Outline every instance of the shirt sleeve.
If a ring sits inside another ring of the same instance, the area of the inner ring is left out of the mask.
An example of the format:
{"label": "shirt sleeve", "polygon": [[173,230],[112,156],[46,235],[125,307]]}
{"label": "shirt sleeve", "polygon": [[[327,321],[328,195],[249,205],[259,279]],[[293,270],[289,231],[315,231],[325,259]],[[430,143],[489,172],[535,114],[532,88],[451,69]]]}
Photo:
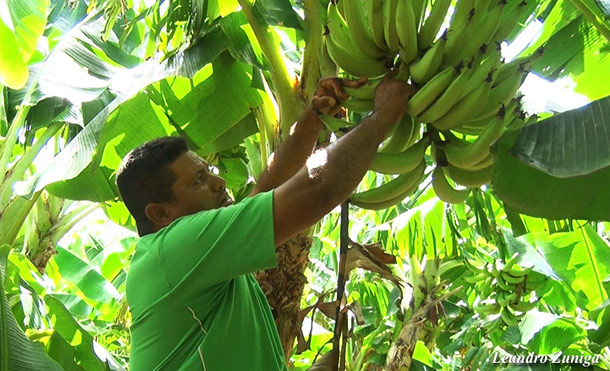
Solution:
{"label": "shirt sleeve", "polygon": [[156,234],[154,244],[157,248],[158,258],[163,264],[169,287],[195,287],[200,290],[243,274],[276,267],[273,221],[273,191],[268,191],[245,199],[235,205],[206,211],[180,218]]}

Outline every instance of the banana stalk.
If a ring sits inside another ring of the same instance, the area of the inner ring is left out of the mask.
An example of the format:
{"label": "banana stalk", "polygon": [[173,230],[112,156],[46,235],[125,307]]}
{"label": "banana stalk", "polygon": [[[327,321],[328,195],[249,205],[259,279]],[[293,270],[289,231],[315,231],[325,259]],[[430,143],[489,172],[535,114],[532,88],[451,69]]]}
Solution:
{"label": "banana stalk", "polygon": [[12,245],[25,221],[28,214],[31,210],[41,193],[41,191],[35,193],[30,200],[23,197],[18,196],[11,200],[7,207],[6,207],[2,213],[2,221],[0,224],[0,245],[7,244]]}
{"label": "banana stalk", "polygon": [[276,37],[270,28],[260,24],[254,14],[252,0],[237,0],[242,9],[254,33],[264,55],[267,59],[271,67],[270,73],[278,103],[280,114],[280,132],[283,137],[287,136],[293,123],[296,122],[304,106],[303,100],[301,99],[295,86],[297,83],[293,77],[294,73],[289,71],[281,53],[277,46]]}
{"label": "banana stalk", "polygon": [[[0,148],[0,184],[3,184],[5,179],[9,163],[14,146],[17,141],[17,134],[19,129],[23,127],[25,120],[30,109],[29,104],[24,106],[20,106],[17,113],[13,119],[6,136]],[[2,107],[3,111],[4,107]]]}
{"label": "banana stalk", "polygon": [[322,39],[323,27],[321,14],[319,4],[317,0],[304,0],[305,22],[307,26],[307,40],[305,49],[303,53],[303,62],[300,79],[301,83],[301,87],[306,101],[309,101],[315,90],[318,82],[321,76],[320,71],[320,65],[322,50]]}
{"label": "banana stalk", "polygon": [[19,160],[17,160],[10,170],[8,176],[0,186],[0,211],[4,209],[7,206],[13,195],[13,183],[22,179],[27,169],[31,166],[34,159],[50,138],[54,136],[64,124],[62,123],[54,123],[45,129],[41,135]]}

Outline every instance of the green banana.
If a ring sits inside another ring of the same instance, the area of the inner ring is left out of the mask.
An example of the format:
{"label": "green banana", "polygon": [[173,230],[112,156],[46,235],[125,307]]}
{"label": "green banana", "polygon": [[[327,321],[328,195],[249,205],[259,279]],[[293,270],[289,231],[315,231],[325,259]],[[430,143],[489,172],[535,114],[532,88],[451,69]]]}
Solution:
{"label": "green banana", "polygon": [[411,144],[414,139],[419,137],[420,124],[416,122],[410,115],[404,115],[389,135],[389,139],[383,142],[378,152],[390,154],[393,153],[399,153],[405,150]]}
{"label": "green banana", "polygon": [[481,24],[483,20],[487,18],[488,10],[490,7],[491,0],[475,0],[474,5],[475,12],[475,16],[474,21],[475,21],[475,25],[479,25]]}
{"label": "green banana", "polygon": [[503,112],[495,118],[486,129],[474,142],[467,144],[466,148],[455,144],[450,141],[445,144],[443,149],[448,162],[455,166],[466,169],[474,169],[475,165],[479,164],[490,155],[489,149],[492,144],[500,137],[504,130],[504,124],[505,122]]}
{"label": "green banana", "polygon": [[520,110],[511,120],[507,123],[506,128],[507,131],[513,131],[517,130],[526,125],[529,124],[527,117],[525,112]]}
{"label": "green banana", "polygon": [[345,20],[339,11],[338,4],[331,2],[327,10],[327,18],[328,34],[326,38],[332,38],[335,44],[346,50],[351,54],[361,57],[367,56],[361,52],[351,34],[348,26]]}
{"label": "green banana", "polygon": [[503,64],[499,67],[496,82],[494,86],[502,82],[506,79],[520,72],[531,69],[534,62],[541,58],[544,53],[544,49],[545,48],[541,47],[529,55],[517,58],[507,63]]}
{"label": "green banana", "polygon": [[456,3],[453,15],[450,22],[449,29],[455,30],[459,28],[466,22],[470,19],[472,15],[471,13],[474,7],[475,0],[460,0],[456,2]]}
{"label": "green banana", "polygon": [[467,84],[468,86],[468,81],[473,70],[472,68],[472,64],[469,63],[451,83],[438,99],[433,103],[423,112],[417,116],[420,121],[426,123],[430,123],[439,119],[449,111],[468,91]]}
{"label": "green banana", "polygon": [[320,115],[321,120],[326,127],[326,128],[332,132],[334,132],[340,129],[354,126],[354,123],[338,118],[337,118],[324,113]]}
{"label": "green banana", "polygon": [[[493,113],[491,116],[482,118],[477,118],[463,124],[453,129],[455,131],[463,134],[470,135],[474,135],[478,136],[486,129],[493,119]],[[513,121],[509,118],[507,118],[507,123]],[[481,114],[477,115],[481,117]],[[508,129],[508,123],[507,126]]]}
{"label": "green banana", "polygon": [[508,299],[506,297],[506,291],[497,291],[496,296],[496,301],[501,307],[505,307],[509,305],[510,304]]}
{"label": "green banana", "polygon": [[[498,319],[495,319],[491,321],[484,324],[483,326],[488,334],[494,333],[495,332],[499,329],[503,322],[502,321]],[[483,349],[485,348],[483,347],[482,347]]]}
{"label": "green banana", "polygon": [[449,67],[438,73],[414,94],[409,100],[406,107],[406,112],[413,116],[417,116],[425,110],[442,94],[460,72],[463,68],[462,63],[454,67],[453,66]]}
{"label": "green banana", "polygon": [[425,153],[430,141],[427,136],[426,136],[409,148],[399,153],[377,153],[369,169],[384,174],[404,174],[412,171],[420,164],[424,157]]}
{"label": "green banana", "polygon": [[514,277],[507,272],[503,271],[502,273],[501,271],[501,276],[507,284],[512,285],[516,285],[520,284],[525,280],[525,276],[515,277]]}
{"label": "green banana", "polygon": [[485,272],[481,272],[471,276],[464,277],[464,279],[466,282],[475,284],[480,282],[486,278],[486,274]]}
{"label": "green banana", "polygon": [[412,79],[417,83],[425,82],[435,75],[439,68],[444,54],[444,49],[447,41],[446,32],[433,44],[433,46],[428,49],[420,59],[413,62],[409,67]]}
{"label": "green banana", "polygon": [[484,268],[486,267],[482,266],[484,267],[479,267],[470,262],[468,258],[464,257],[463,262],[465,263],[464,264],[468,270],[476,274],[483,272],[486,274],[487,272]]}
{"label": "green banana", "polygon": [[501,103],[506,104],[514,97],[518,89],[529,72],[529,70],[523,70],[502,81],[495,84],[491,92],[491,96]]}
{"label": "green banana", "polygon": [[526,268],[522,268],[518,266],[516,266],[513,268],[508,272],[511,276],[516,277],[522,277],[526,276],[533,270],[533,266],[528,267]]}
{"label": "green banana", "polygon": [[489,297],[494,289],[494,287],[492,283],[493,282],[493,278],[488,273],[486,278],[482,283],[480,287],[480,296],[483,297]]}
{"label": "green banana", "polygon": [[490,90],[488,99],[485,105],[472,121],[482,120],[491,116],[502,106],[508,104],[514,97],[526,76],[529,71],[521,71],[523,72],[517,73],[501,82],[495,86]]}
{"label": "green banana", "polygon": [[413,12],[415,23],[415,27],[416,31],[419,30],[426,12],[426,11],[428,0],[409,0],[410,3],[413,10]]}
{"label": "green banana", "polygon": [[503,269],[503,271],[507,272],[511,272],[510,271],[513,266],[517,261],[520,253],[516,252],[507,260],[506,259]]}
{"label": "green banana", "polygon": [[494,157],[490,152],[484,159],[471,166],[468,170],[476,171],[494,165],[495,161]]}
{"label": "green banana", "polygon": [[378,187],[361,192],[353,193],[350,197],[350,202],[355,204],[362,203],[368,204],[379,203],[393,199],[403,194],[408,190],[412,188],[414,184],[419,184],[423,175],[425,168],[425,163],[423,160],[416,169],[409,173],[400,175],[387,183],[385,183]]}
{"label": "green banana", "polygon": [[478,115],[466,124],[467,126],[484,128],[488,126],[490,119],[494,117],[501,109],[505,109],[504,110],[506,117],[506,127],[516,115],[515,111],[520,105],[520,99],[516,97],[510,100],[506,106],[499,102],[495,102],[496,98],[491,97],[491,90],[490,95],[487,102],[484,107]]}
{"label": "green banana", "polygon": [[478,305],[473,308],[476,312],[482,315],[490,315],[499,313],[501,309],[501,306],[496,303],[492,304],[482,304]]}
{"label": "green banana", "polygon": [[537,307],[538,303],[539,302],[528,302],[520,301],[516,303],[510,303],[509,306],[512,310],[520,312],[527,312]]}
{"label": "green banana", "polygon": [[[475,12],[474,8],[471,9],[465,22],[461,23],[457,28],[450,27],[448,31],[448,39],[443,60],[441,65],[442,67],[454,64],[459,60],[457,56],[463,46],[465,40],[469,40],[471,34],[475,29],[473,20]],[[480,45],[477,45],[478,48]]]}
{"label": "green banana", "polygon": [[462,123],[468,121],[482,109],[482,103],[487,101],[493,80],[491,71],[489,78],[479,87],[469,93],[452,107],[450,109],[443,117],[430,123],[439,130],[450,130],[458,126]]}
{"label": "green banana", "polygon": [[500,312],[500,313],[502,320],[509,326],[518,326],[520,322],[518,318],[505,307],[504,306]]}
{"label": "green banana", "polygon": [[505,281],[500,272],[500,274],[497,278],[497,286],[503,290],[507,292],[513,292],[516,288],[510,284]]}
{"label": "green banana", "polygon": [[435,0],[432,5],[430,13],[422,25],[419,32],[418,39],[418,45],[421,50],[428,48],[434,41],[443,23],[452,0]]}
{"label": "green banana", "polygon": [[485,127],[481,127],[471,126],[468,124],[464,124],[452,129],[454,131],[461,134],[473,136],[477,136],[481,134]]}
{"label": "green banana", "polygon": [[469,87],[473,87],[475,88],[479,86],[488,79],[490,72],[494,72],[494,83],[496,74],[497,76],[497,71],[502,62],[501,52],[500,48],[496,47],[490,50],[486,45],[481,51],[481,55],[484,55],[482,61],[475,67],[469,80]]}
{"label": "green banana", "polygon": [[446,169],[448,174],[456,183],[469,188],[477,188],[485,184],[489,184],[491,182],[494,166],[490,166],[474,171],[470,170],[462,169],[449,163]]}
{"label": "green banana", "polygon": [[374,105],[374,99],[363,99],[351,98],[342,102],[341,105],[349,110],[356,112],[363,113],[372,112]]}
{"label": "green banana", "polygon": [[378,48],[382,50],[386,50],[387,48],[384,37],[384,31],[383,6],[384,0],[368,0],[364,2],[364,15],[369,25],[368,32],[371,38]]}
{"label": "green banana", "polygon": [[497,279],[500,275],[500,268],[498,266],[498,262],[497,260],[492,263],[490,263],[492,275]]}
{"label": "green banana", "polygon": [[388,69],[386,66],[387,60],[378,56],[373,58],[360,51],[356,41],[353,37],[347,24],[341,15],[336,4],[330,2],[328,10],[328,24],[329,34],[326,38],[326,44],[328,53],[332,60],[344,70],[350,74],[357,76],[366,76],[371,77],[380,76],[386,73]]}
{"label": "green banana", "polygon": [[396,29],[395,23],[397,4],[398,6],[398,0],[385,0],[383,3],[383,10],[384,36],[385,42],[389,50],[393,52],[399,52],[399,42],[398,35]]}
{"label": "green banana", "polygon": [[418,51],[417,40],[417,26],[411,0],[398,0],[398,5],[397,5],[395,22],[400,46],[400,60],[408,66],[417,56]]}
{"label": "green banana", "polygon": [[378,47],[367,31],[370,27],[364,15],[363,9],[360,0],[342,0],[345,14],[345,19],[351,34],[358,48],[366,55],[370,57],[375,58],[383,55],[383,51]]}
{"label": "green banana", "polygon": [[528,2],[525,0],[519,3],[515,6],[505,10],[505,15],[501,18],[500,24],[493,37],[492,40],[496,42],[500,42],[505,41],[506,37],[508,37],[517,24],[519,20],[524,13],[527,8]]}
{"label": "green banana", "polygon": [[453,188],[448,182],[445,176],[443,169],[437,166],[433,173],[432,185],[435,192],[438,198],[445,202],[455,204],[464,202],[468,197],[470,193],[470,189],[466,189],[458,190]]}
{"label": "green banana", "polygon": [[360,208],[370,210],[379,210],[386,209],[399,203],[402,201],[417,189],[419,185],[419,182],[414,182],[412,186],[399,195],[391,199],[379,202],[372,202],[352,201],[352,203]]}

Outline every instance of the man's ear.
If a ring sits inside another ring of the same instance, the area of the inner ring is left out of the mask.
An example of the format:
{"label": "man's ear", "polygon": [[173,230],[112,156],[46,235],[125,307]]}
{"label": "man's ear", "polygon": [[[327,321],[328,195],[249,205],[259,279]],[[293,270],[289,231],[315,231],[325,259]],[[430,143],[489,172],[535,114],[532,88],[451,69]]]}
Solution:
{"label": "man's ear", "polygon": [[170,224],[173,220],[172,214],[168,207],[166,203],[148,203],[145,208],[145,214],[148,219],[155,225],[156,229],[159,229],[166,226]]}

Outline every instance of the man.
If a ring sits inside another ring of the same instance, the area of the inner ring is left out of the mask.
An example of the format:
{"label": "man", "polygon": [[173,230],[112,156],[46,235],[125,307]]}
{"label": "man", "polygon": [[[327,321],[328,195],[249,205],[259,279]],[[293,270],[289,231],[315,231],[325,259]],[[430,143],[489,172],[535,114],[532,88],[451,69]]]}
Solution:
{"label": "man", "polygon": [[275,247],[317,222],[327,213],[347,198],[365,173],[388,130],[403,114],[412,87],[387,75],[377,87],[373,112],[354,129],[334,143],[310,157],[322,127],[319,112],[334,114],[339,110],[340,101],[347,98],[341,86],[357,87],[366,82],[335,79],[322,79],[310,103],[259,179],[250,197],[234,205],[226,192],[224,180],[209,172],[206,162],[189,150],[182,138],[161,138],[138,147],[126,156],[117,175],[117,183],[126,206],[134,217],[141,237],[131,264],[127,282],[127,298],[133,317],[130,371],[175,370],[204,370],[215,371],[254,370],[269,371],[286,369],[280,340],[266,299],[251,273],[276,266]]}

